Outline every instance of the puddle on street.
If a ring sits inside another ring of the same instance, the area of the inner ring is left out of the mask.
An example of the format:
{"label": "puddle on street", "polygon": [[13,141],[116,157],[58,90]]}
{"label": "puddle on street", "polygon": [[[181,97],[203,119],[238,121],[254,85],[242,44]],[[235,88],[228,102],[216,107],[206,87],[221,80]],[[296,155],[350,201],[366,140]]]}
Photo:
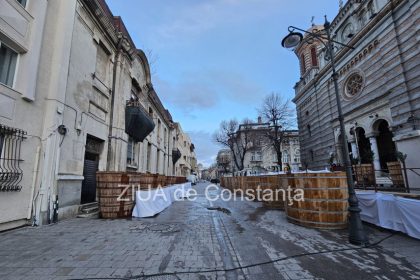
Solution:
{"label": "puddle on street", "polygon": [[208,210],[213,210],[222,212],[229,215],[231,214],[231,211],[228,209],[221,207],[207,207]]}

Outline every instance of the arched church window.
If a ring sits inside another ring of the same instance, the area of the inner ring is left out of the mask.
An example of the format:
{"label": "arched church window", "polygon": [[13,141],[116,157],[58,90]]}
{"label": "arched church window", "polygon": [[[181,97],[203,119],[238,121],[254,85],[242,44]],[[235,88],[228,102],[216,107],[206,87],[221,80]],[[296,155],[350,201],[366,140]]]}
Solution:
{"label": "arched church window", "polygon": [[301,74],[304,75],[306,71],[305,58],[305,54],[301,54],[301,61],[300,59],[301,67]]}
{"label": "arched church window", "polygon": [[316,48],[314,47],[312,47],[311,50],[311,55],[312,65],[313,67],[317,67],[318,65],[318,61]]}

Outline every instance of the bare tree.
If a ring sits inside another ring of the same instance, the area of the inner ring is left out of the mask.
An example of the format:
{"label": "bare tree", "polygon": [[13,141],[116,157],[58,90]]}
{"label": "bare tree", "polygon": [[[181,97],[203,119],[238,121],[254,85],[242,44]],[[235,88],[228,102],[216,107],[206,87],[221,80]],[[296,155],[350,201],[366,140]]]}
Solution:
{"label": "bare tree", "polygon": [[229,148],[232,154],[232,158],[235,165],[238,170],[244,170],[244,162],[246,153],[249,151],[249,146],[251,135],[249,127],[250,121],[244,119],[243,124],[239,125],[238,121],[234,119],[227,121],[222,121],[220,125],[219,131],[215,132],[213,136],[213,140],[217,143],[225,147]]}
{"label": "bare tree", "polygon": [[258,110],[260,115],[264,120],[265,122],[269,124],[269,128],[264,135],[267,141],[267,145],[272,147],[276,154],[277,158],[277,163],[282,170],[282,144],[288,129],[289,130],[294,126],[295,122],[294,111],[291,107],[289,100],[284,100],[280,94],[273,92],[264,98],[261,108]]}
{"label": "bare tree", "polygon": [[255,137],[253,130],[252,124],[253,122],[249,119],[244,119],[238,128],[237,132],[232,136],[232,140],[234,143],[233,147],[235,148],[233,152],[236,156],[238,162],[237,166],[239,170],[243,170],[245,168],[244,163],[246,154],[249,152],[252,147],[251,144]]}
{"label": "bare tree", "polygon": [[157,63],[159,59],[159,56],[151,49],[147,49],[145,50],[148,61],[149,63],[150,73],[153,77],[156,73],[157,75]]}
{"label": "bare tree", "polygon": [[218,167],[222,168],[223,170],[223,174],[228,173],[229,169],[229,168],[231,165],[231,158],[229,154],[221,153],[220,152],[217,156],[216,160]]}

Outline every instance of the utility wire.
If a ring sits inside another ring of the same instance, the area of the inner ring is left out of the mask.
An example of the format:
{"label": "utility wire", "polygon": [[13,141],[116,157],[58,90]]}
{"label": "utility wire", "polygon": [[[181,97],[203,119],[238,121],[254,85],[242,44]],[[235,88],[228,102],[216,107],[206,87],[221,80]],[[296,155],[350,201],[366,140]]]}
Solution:
{"label": "utility wire", "polygon": [[231,268],[221,269],[197,270],[193,271],[167,272],[151,274],[145,274],[134,276],[127,277],[93,278],[75,278],[71,280],[101,280],[105,279],[114,280],[126,280],[145,279],[153,277],[168,276],[174,276],[178,278],[178,274],[190,274],[207,273],[226,272],[230,272],[258,266],[266,265],[290,259],[323,254],[331,253],[348,251],[357,250],[361,250],[378,246],[382,242],[394,236],[397,233],[393,233],[371,244],[365,246],[353,247],[349,247],[332,250],[327,250],[315,252],[311,252],[292,255],[284,257],[262,262],[241,266]]}

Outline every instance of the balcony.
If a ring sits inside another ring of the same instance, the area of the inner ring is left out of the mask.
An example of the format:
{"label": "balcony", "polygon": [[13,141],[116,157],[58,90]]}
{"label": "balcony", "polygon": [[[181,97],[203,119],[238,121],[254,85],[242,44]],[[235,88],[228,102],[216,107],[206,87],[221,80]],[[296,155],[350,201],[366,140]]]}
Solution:
{"label": "balcony", "polygon": [[179,149],[175,148],[174,150],[173,148],[172,155],[172,159],[174,165],[181,157],[182,156],[181,153]]}
{"label": "balcony", "polygon": [[127,101],[125,113],[125,132],[137,142],[143,141],[153,130],[155,126],[153,120],[138,101],[134,101],[130,100],[131,101]]}

